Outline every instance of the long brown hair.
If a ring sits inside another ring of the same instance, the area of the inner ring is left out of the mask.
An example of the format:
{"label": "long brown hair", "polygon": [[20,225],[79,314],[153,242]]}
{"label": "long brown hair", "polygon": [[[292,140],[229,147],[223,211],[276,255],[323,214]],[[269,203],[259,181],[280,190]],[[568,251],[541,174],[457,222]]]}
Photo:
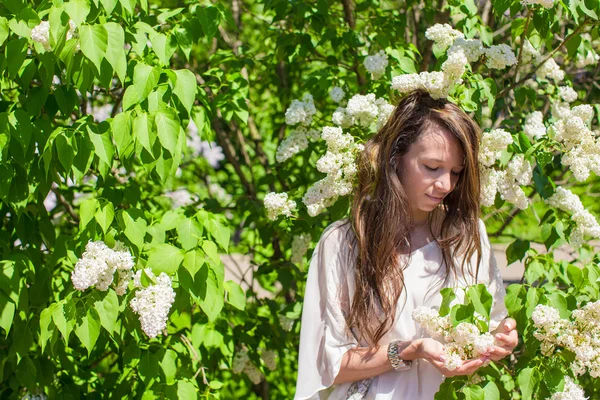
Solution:
{"label": "long brown hair", "polygon": [[[350,220],[355,238],[354,243],[356,259],[355,292],[350,311],[346,319],[347,325],[374,346],[392,326],[398,301],[405,285],[403,271],[409,261],[402,263],[399,256],[400,252],[410,249],[409,232],[413,224],[412,212],[405,189],[400,180],[398,168],[399,159],[408,152],[409,148],[432,123],[447,130],[457,138],[465,155],[464,166],[454,190],[447,195],[438,209],[431,213],[429,219],[430,229],[434,214],[440,219],[439,235],[436,239],[442,251],[443,262],[446,267],[446,282],[450,273],[457,274],[458,268],[454,261],[461,257],[460,270],[463,275],[471,257],[477,254],[477,267],[481,259],[481,247],[479,231],[480,193],[480,179],[477,161],[479,148],[480,128],[468,115],[457,106],[444,99],[434,100],[426,91],[415,91],[402,98],[387,122],[366,144],[358,160],[358,182],[352,202]],[[382,318],[372,318],[381,314]]]}

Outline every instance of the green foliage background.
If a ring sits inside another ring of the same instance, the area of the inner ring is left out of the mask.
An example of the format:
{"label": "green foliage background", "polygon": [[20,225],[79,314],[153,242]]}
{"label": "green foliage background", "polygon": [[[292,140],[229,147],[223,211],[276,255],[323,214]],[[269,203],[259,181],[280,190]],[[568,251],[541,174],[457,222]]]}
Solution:
{"label": "green foliage background", "polygon": [[[537,6],[529,14],[519,1],[383,1],[281,0],[214,2],[111,0],[30,1],[4,0],[0,5],[0,331],[0,397],[14,398],[44,392],[51,398],[109,397],[114,398],[291,398],[294,392],[299,323],[287,332],[280,324],[280,317],[299,319],[307,264],[290,263],[292,236],[308,232],[315,243],[324,227],[347,214],[348,200],[342,198],[325,214],[312,218],[301,206],[295,219],[268,221],[261,200],[268,191],[285,192],[298,199],[321,175],[313,166],[326,145],[316,141],[299,156],[278,165],[273,154],[287,132],[283,114],[291,101],[310,91],[318,110],[316,122],[323,126],[336,107],[327,97],[331,86],[341,85],[349,93],[388,94],[392,75],[439,69],[445,55],[424,38],[424,31],[433,24],[449,22],[468,37],[479,37],[485,45],[507,43],[517,52],[525,37],[557,54],[582,103],[598,105],[598,64],[578,69],[573,60],[592,46],[579,35],[586,31],[597,41],[600,7],[595,0],[559,1],[550,11]],[[546,366],[535,346],[528,320],[535,305],[560,299],[565,314],[583,301],[598,300],[598,258],[592,258],[588,244],[578,254],[590,264],[582,270],[529,249],[529,240],[544,243],[551,250],[563,242],[573,224],[564,213],[553,211],[542,221],[548,207],[541,201],[556,182],[567,182],[594,214],[600,214],[596,197],[600,182],[595,174],[585,182],[575,182],[560,164],[560,153],[540,146],[527,155],[538,162],[536,183],[527,192],[535,205],[523,212],[500,200],[483,214],[493,240],[514,242],[508,252],[509,261],[523,258],[528,266],[522,285],[509,287],[509,310],[517,319],[525,342],[517,351],[519,358],[488,371],[496,392],[484,384],[466,387],[459,379],[444,386],[446,398],[491,398],[497,391],[502,398],[524,398],[553,392],[562,382],[547,378],[565,365]],[[118,239],[130,246],[138,266],[171,273],[177,292],[166,335],[149,341],[128,305],[130,295],[120,299],[113,290],[77,292],[72,286],[69,273],[89,240],[103,240],[109,244]],[[477,62],[452,97],[486,128],[493,122],[521,137],[511,152],[526,153],[532,146],[520,131],[527,112],[549,109],[554,86],[542,81],[536,91],[523,83],[535,73],[527,65],[494,72]],[[255,271],[247,276],[252,289],[260,285],[272,294],[266,298],[225,279],[221,255],[228,252],[249,255]],[[194,121],[203,140],[217,142],[226,158],[217,169],[201,157],[194,157],[186,144],[189,120]],[[244,348],[266,376],[259,385],[231,372],[232,357]],[[362,63],[365,56],[384,49],[391,60],[384,79],[372,82]],[[50,22],[50,51],[30,39],[31,29],[44,20]],[[174,208],[165,194],[185,187],[193,196],[193,204]],[[260,359],[259,348],[276,350],[279,366],[271,372]],[[92,111],[108,105],[111,117],[97,123]],[[78,36],[66,41],[70,18],[78,25]],[[42,205],[50,192],[58,199],[55,206],[48,209]],[[591,396],[599,385],[590,378],[585,388]],[[217,196],[216,185],[228,195]]]}

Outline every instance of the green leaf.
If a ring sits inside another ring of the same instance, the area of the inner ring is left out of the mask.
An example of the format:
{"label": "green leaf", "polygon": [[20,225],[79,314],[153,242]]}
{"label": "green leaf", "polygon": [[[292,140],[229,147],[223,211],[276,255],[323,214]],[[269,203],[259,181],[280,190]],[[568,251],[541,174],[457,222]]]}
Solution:
{"label": "green leaf", "polygon": [[517,378],[518,383],[521,391],[522,399],[527,400],[532,399],[532,396],[539,381],[539,377],[537,373],[537,369],[534,367],[527,367],[521,370]]}
{"label": "green leaf", "polygon": [[158,275],[160,272],[164,272],[170,275],[177,271],[184,258],[184,254],[181,249],[169,244],[164,243],[156,246],[149,252],[147,267],[152,269],[154,273]]}
{"label": "green leaf", "polygon": [[127,65],[126,52],[124,48],[125,38],[123,28],[118,24],[114,22],[109,22],[104,24],[104,26],[107,32],[107,48],[105,56],[106,60],[110,63],[122,84],[124,84],[127,72]]}
{"label": "green leaf", "polygon": [[54,141],[59,160],[65,171],[68,174],[71,170],[75,156],[75,151],[71,142],[71,137],[67,137],[64,133],[57,136]]}
{"label": "green leaf", "polygon": [[484,394],[484,399],[487,400],[500,400],[500,393],[497,386],[495,382],[491,381],[488,381],[483,388]]}
{"label": "green leaf", "polygon": [[9,297],[0,289],[0,325],[5,331],[5,338],[7,338],[9,332],[12,325],[16,308],[15,305]]}
{"label": "green leaf", "polygon": [[140,102],[147,98],[148,94],[154,90],[158,83],[160,75],[160,69],[157,67],[153,67],[142,63],[138,63],[134,69],[133,83],[137,93],[139,97]]}
{"label": "green leaf", "polygon": [[168,385],[174,384],[177,372],[177,360],[178,356],[176,352],[170,349],[166,349],[165,353],[162,359],[159,364],[165,376],[167,386]]}
{"label": "green leaf", "polygon": [[450,305],[452,302],[456,297],[453,288],[445,288],[440,291],[440,293],[442,297],[442,302],[440,306],[439,313],[441,316],[445,316],[449,314],[450,312]]}
{"label": "green leaf", "polygon": [[458,399],[456,391],[452,383],[453,381],[450,379],[446,379],[441,384],[439,389],[434,396],[434,400],[456,400]]}
{"label": "green leaf", "polygon": [[[64,8],[67,13],[77,26],[80,26],[80,33],[81,31],[81,25],[85,20],[90,11],[89,1],[85,0],[72,0],[64,4]],[[81,46],[83,49],[83,42]]]}
{"label": "green leaf", "polygon": [[103,299],[99,299],[94,302],[94,307],[96,310],[100,319],[101,326],[110,334],[112,335],[118,318],[119,312],[119,302],[117,294],[113,289],[106,291]]}
{"label": "green leaf", "polygon": [[98,199],[90,198],[92,199],[87,199],[81,203],[79,211],[80,217],[80,230],[84,230],[89,223],[93,219],[97,209],[99,205]]}
{"label": "green leaf", "polygon": [[219,264],[221,261],[218,252],[216,244],[213,242],[208,240],[204,240],[202,244],[202,248],[207,255],[211,259],[216,263]]}
{"label": "green leaf", "polygon": [[162,64],[168,66],[170,65],[170,60],[177,48],[177,42],[175,36],[169,34],[157,33],[154,30],[150,36],[150,40],[154,52],[158,57]]}
{"label": "green leaf", "polygon": [[34,388],[35,386],[37,375],[37,371],[35,365],[32,360],[28,357],[23,357],[19,363],[17,369],[16,374],[19,381],[26,387],[30,388]]}
{"label": "green leaf", "polygon": [[196,389],[193,384],[188,381],[180,380],[177,383],[177,397],[180,399],[187,399],[191,400],[193,399],[197,399],[197,393]]}
{"label": "green leaf", "polygon": [[136,117],[133,122],[133,131],[134,137],[150,154],[154,154],[152,149],[157,138],[157,134],[154,126],[148,117],[148,114],[141,112]]}
{"label": "green leaf", "polygon": [[149,383],[156,378],[159,372],[159,361],[156,356],[148,351],[143,353],[138,366],[138,371],[141,378],[143,382],[150,386]]}
{"label": "green leaf", "polygon": [[485,394],[483,389],[479,386],[475,385],[470,385],[472,386],[467,386],[462,389],[463,394],[465,395],[465,399],[468,400],[485,400]]}
{"label": "green leaf", "polygon": [[137,247],[139,252],[142,248],[144,243],[144,239],[146,232],[147,227],[147,223],[143,217],[143,214],[139,210],[135,209],[128,209],[122,211],[120,215],[123,221],[124,225],[124,231],[125,235],[130,241],[133,245]]}
{"label": "green leaf", "polygon": [[133,151],[133,139],[132,135],[133,123],[130,112],[121,112],[115,116],[111,123],[111,128],[116,145],[116,149],[118,154],[121,159],[129,158]]}
{"label": "green leaf", "polygon": [[175,79],[173,93],[177,96],[184,107],[188,112],[188,114],[191,114],[191,110],[194,103],[197,90],[197,82],[194,73],[186,69],[174,70]]}
{"label": "green leaf", "polygon": [[509,245],[506,251],[507,265],[510,265],[518,260],[522,260],[525,256],[530,248],[530,242],[526,240],[517,239]]}
{"label": "green leaf", "polygon": [[106,12],[108,15],[112,14],[113,11],[119,1],[117,0],[100,0],[100,2],[106,11]]}
{"label": "green leaf", "polygon": [[213,218],[209,218],[205,223],[205,226],[207,230],[212,236],[220,247],[227,252],[228,250],[228,246],[230,238],[230,230],[222,225],[220,222]]}
{"label": "green leaf", "polygon": [[[1,16],[0,17],[0,45],[2,45],[8,37],[9,35],[9,30],[8,21],[5,17]],[[189,53],[188,56],[189,58]]]}
{"label": "green leaf", "polygon": [[171,155],[176,155],[177,140],[180,126],[176,112],[172,109],[168,109],[168,110],[156,112],[154,117],[158,135],[161,145],[168,150]]}
{"label": "green leaf", "polygon": [[47,342],[52,336],[54,332],[55,324],[53,323],[52,316],[54,311],[57,306],[56,302],[52,304],[42,311],[40,315],[40,329],[39,344],[41,348],[41,352],[43,353]]}
{"label": "green leaf", "polygon": [[197,7],[197,14],[200,21],[200,25],[203,32],[209,39],[213,38],[217,31],[220,20],[220,16],[219,12],[217,8],[212,6],[207,7]]}
{"label": "green leaf", "polygon": [[582,270],[578,267],[571,264],[570,263],[567,267],[567,275],[571,283],[577,288],[579,288],[583,283],[584,279]]}
{"label": "green leaf", "polygon": [[233,306],[238,309],[244,311],[246,304],[246,297],[244,292],[240,285],[230,280],[225,283],[225,290],[227,293],[227,301]]}
{"label": "green leaf", "polygon": [[203,266],[198,273],[195,280],[196,284],[204,284],[198,298],[195,299],[209,319],[209,321],[214,321],[217,317],[222,309],[224,304],[223,269],[222,264],[218,264],[208,263]]}
{"label": "green leaf", "polygon": [[190,218],[186,218],[181,221],[177,227],[178,238],[177,239],[180,244],[181,244],[183,249],[187,251],[197,247],[198,243],[198,240],[202,238],[202,229],[200,225],[194,220]]}
{"label": "green leaf", "polygon": [[61,333],[64,339],[67,344],[71,333],[73,329],[75,318],[75,311],[73,303],[57,303],[56,307],[52,313],[52,318],[55,324]]}
{"label": "green leaf", "polygon": [[99,205],[97,210],[95,214],[95,218],[98,223],[102,229],[104,233],[107,233],[114,219],[115,212],[114,211],[114,207],[112,203],[104,201]]}
{"label": "green leaf", "polygon": [[75,329],[75,335],[80,339],[81,343],[85,346],[88,351],[88,354],[90,354],[99,336],[101,327],[100,318],[97,311],[93,308],[88,309],[86,314],[82,317],[81,322]]}
{"label": "green leaf", "polygon": [[81,50],[86,57],[94,64],[99,73],[101,70],[101,63],[105,56],[108,45],[108,33],[104,25],[83,25],[79,27],[80,43]]}
{"label": "green leaf", "polygon": [[27,56],[28,43],[27,39],[19,38],[7,42],[5,50],[6,57],[8,76],[13,79],[16,77]]}
{"label": "green leaf", "polygon": [[195,277],[196,274],[204,264],[205,259],[200,252],[196,251],[188,251],[184,257],[183,265],[186,269],[190,273],[191,277]]}
{"label": "green leaf", "polygon": [[469,287],[467,294],[476,311],[477,312],[486,319],[489,318],[492,305],[493,301],[493,297],[489,293],[486,288],[484,284],[477,284],[477,285]]}

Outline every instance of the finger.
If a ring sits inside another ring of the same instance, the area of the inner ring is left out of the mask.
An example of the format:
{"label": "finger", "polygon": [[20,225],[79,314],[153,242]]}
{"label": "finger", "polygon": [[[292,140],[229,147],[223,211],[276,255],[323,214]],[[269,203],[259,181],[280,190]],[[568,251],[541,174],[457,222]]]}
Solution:
{"label": "finger", "polygon": [[506,333],[507,333],[515,329],[516,329],[516,322],[515,320],[511,318],[506,318],[503,324],[503,328]]}
{"label": "finger", "polygon": [[506,334],[496,334],[495,339],[503,346],[510,346],[514,348],[518,343],[518,335],[515,330],[514,333]]}

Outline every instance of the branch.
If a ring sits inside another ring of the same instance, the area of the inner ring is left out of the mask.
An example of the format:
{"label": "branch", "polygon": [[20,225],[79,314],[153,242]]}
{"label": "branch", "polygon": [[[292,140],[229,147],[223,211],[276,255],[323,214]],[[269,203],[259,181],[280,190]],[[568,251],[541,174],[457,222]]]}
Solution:
{"label": "branch", "polygon": [[521,64],[522,57],[524,45],[526,39],[526,35],[531,20],[532,12],[530,7],[528,11],[527,17],[524,30],[521,36],[521,43],[514,75],[515,80],[518,80],[518,76],[519,68]]}
{"label": "branch", "polygon": [[567,42],[573,37],[579,35],[585,26],[589,21],[589,17],[573,32],[562,41],[559,46],[554,49],[550,54],[529,73],[525,77],[509,86],[501,91],[496,97],[496,99],[503,97],[511,90],[520,85],[524,82],[531,78],[539,68],[551,58],[560,50],[564,47]]}
{"label": "branch", "polygon": [[73,208],[57,188],[51,188],[51,190],[56,196],[58,200],[63,206],[67,212],[76,223],[79,224],[80,219],[79,217],[75,212]]}

